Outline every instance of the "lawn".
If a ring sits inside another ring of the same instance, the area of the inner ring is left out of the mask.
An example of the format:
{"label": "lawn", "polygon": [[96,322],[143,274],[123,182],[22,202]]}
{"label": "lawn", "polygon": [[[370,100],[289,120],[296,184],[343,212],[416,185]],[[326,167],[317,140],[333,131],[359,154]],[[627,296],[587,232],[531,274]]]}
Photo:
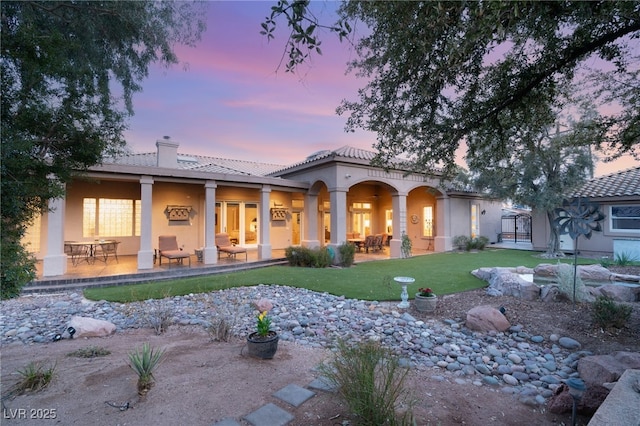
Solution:
{"label": "lawn", "polygon": [[[126,302],[213,291],[233,287],[263,284],[275,284],[305,288],[310,290],[344,296],[351,299],[374,300],[400,300],[400,287],[392,279],[396,276],[409,276],[415,278],[415,283],[407,287],[411,299],[419,287],[430,287],[438,295],[451,294],[483,287],[487,284],[469,273],[476,268],[497,266],[508,267],[523,266],[532,267],[542,263],[554,263],[554,260],[541,259],[538,252],[501,249],[489,249],[475,253],[465,253],[449,252],[418,256],[406,259],[393,259],[360,263],[349,268],[297,268],[286,266],[274,266],[238,272],[122,286],[85,289],[84,294],[88,299]],[[596,260],[580,258],[579,263],[594,263]],[[573,258],[565,258],[563,262],[571,263]]]}

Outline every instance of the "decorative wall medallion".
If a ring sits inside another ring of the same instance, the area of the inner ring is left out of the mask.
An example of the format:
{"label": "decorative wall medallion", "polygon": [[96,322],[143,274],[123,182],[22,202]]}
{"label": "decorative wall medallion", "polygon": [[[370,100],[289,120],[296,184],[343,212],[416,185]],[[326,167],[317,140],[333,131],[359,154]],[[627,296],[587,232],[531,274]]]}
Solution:
{"label": "decorative wall medallion", "polygon": [[418,215],[414,214],[411,217],[411,221],[413,224],[417,224],[419,222],[419,218]]}
{"label": "decorative wall medallion", "polygon": [[171,220],[184,221],[189,220],[192,207],[190,206],[186,206],[168,205],[165,210],[167,214],[168,219]]}

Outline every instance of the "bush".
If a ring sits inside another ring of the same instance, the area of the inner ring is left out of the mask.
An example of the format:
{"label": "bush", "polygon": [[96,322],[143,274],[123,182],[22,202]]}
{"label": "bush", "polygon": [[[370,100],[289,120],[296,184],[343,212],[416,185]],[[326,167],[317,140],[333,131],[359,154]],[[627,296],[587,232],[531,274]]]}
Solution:
{"label": "bush", "polygon": [[285,254],[290,266],[323,268],[332,264],[332,257],[330,251],[325,247],[312,249],[310,248],[298,246],[290,246],[285,249]]}
{"label": "bush", "polygon": [[[337,351],[333,360],[328,364],[321,364],[320,370],[337,388],[346,401],[349,407],[360,418],[358,424],[374,426],[412,424],[413,419],[411,410],[412,402],[408,400],[408,392],[403,388],[408,369],[400,367],[398,359],[388,350],[381,347],[378,343],[369,341],[350,346],[342,340],[338,340]],[[402,403],[407,403],[408,409],[402,416],[398,416],[395,409]]]}
{"label": "bush", "polygon": [[469,245],[470,239],[469,237],[462,235],[458,235],[453,238],[453,245],[459,250],[467,250],[467,246]]}
{"label": "bush", "polygon": [[613,327],[618,328],[622,328],[627,324],[630,319],[632,310],[631,306],[615,303],[610,297],[599,296],[593,304],[593,322],[598,326],[605,329]]}
{"label": "bush", "polygon": [[411,257],[412,253],[412,241],[410,237],[403,231],[402,233],[401,240],[401,252],[402,258],[407,258]]}
{"label": "bush", "polygon": [[341,265],[345,267],[349,267],[353,265],[355,257],[355,245],[347,243],[344,243],[338,247],[339,252],[340,256]]}
{"label": "bush", "polygon": [[619,266],[628,266],[634,263],[638,259],[631,254],[626,252],[624,252],[616,254],[615,259],[615,264]]}
{"label": "bush", "polygon": [[54,378],[56,366],[45,367],[45,366],[39,363],[31,362],[23,369],[17,371],[21,377],[21,381],[14,386],[12,393],[35,392],[39,391],[47,387]]}

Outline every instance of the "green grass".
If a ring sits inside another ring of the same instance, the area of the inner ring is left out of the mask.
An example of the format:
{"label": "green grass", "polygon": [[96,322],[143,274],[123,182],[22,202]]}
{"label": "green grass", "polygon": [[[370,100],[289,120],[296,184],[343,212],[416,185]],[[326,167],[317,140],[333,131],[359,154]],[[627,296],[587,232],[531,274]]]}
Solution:
{"label": "green grass", "polygon": [[[415,283],[407,287],[411,299],[420,287],[430,287],[438,295],[451,294],[484,287],[487,283],[469,274],[472,270],[482,267],[502,266],[507,267],[523,266],[532,267],[542,263],[555,263],[555,260],[541,259],[539,253],[519,250],[488,249],[477,253],[460,253],[452,252],[440,253],[403,259],[393,259],[361,263],[349,268],[324,268],[320,269],[283,266],[275,266],[231,273],[155,282],[133,285],[85,289],[84,294],[88,299],[118,302],[127,302],[214,291],[234,287],[264,284],[275,284],[296,287],[343,296],[353,299],[372,300],[399,300],[400,288],[392,279],[396,276],[409,276],[415,278]],[[579,259],[579,263],[596,263],[591,259]],[[572,263],[572,258],[565,258],[563,262]]]}

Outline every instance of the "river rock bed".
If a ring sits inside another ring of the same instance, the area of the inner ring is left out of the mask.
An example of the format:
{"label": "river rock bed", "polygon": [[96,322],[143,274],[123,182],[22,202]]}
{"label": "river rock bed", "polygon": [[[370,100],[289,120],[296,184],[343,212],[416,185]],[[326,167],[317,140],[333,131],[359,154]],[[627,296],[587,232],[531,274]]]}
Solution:
{"label": "river rock bed", "polygon": [[269,315],[272,320],[272,329],[277,330],[281,339],[309,347],[331,347],[337,337],[353,342],[368,339],[379,341],[400,355],[402,363],[418,369],[434,371],[432,377],[439,381],[451,378],[460,383],[495,387],[503,392],[517,394],[521,402],[533,406],[542,404],[565,379],[578,376],[577,365],[579,359],[592,353],[580,350],[580,344],[569,336],[541,335],[534,330],[526,330],[520,325],[514,325],[506,332],[477,333],[464,327],[464,318],[415,318],[409,311],[397,309],[397,303],[362,301],[296,288],[273,285],[260,285],[127,304],[86,300],[80,293],[28,296],[1,302],[0,331],[2,345],[27,344],[54,344],[56,334],[62,334],[72,316],[81,316],[109,321],[116,325],[118,331],[134,328],[151,327],[162,318],[169,318],[173,325],[208,327],[222,317],[231,324],[235,333],[244,336],[254,330],[257,312],[253,303],[260,299],[267,299],[274,303]]}

